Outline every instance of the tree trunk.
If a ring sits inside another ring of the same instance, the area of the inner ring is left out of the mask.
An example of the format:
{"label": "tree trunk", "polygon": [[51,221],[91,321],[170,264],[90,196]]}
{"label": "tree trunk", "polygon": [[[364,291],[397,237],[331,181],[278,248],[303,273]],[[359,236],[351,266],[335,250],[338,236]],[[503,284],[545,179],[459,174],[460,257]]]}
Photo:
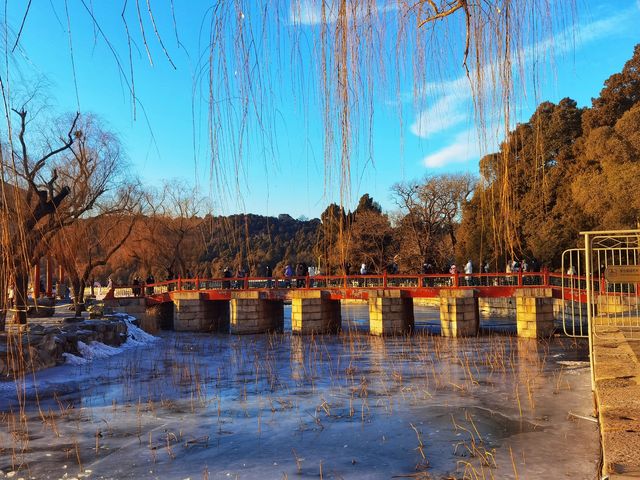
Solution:
{"label": "tree trunk", "polygon": [[14,294],[15,310],[14,322],[23,325],[27,324],[28,293],[28,273],[23,271],[22,267],[17,267],[15,278],[15,290]]}
{"label": "tree trunk", "polygon": [[84,309],[84,291],[83,282],[78,278],[76,277],[71,279],[71,282],[73,291],[75,316],[80,318]]}
{"label": "tree trunk", "polygon": [[82,314],[82,312],[86,310],[85,299],[84,295],[85,293],[85,289],[86,283],[84,279],[79,279],[79,292],[77,297],[76,310],[76,317],[80,317]]}

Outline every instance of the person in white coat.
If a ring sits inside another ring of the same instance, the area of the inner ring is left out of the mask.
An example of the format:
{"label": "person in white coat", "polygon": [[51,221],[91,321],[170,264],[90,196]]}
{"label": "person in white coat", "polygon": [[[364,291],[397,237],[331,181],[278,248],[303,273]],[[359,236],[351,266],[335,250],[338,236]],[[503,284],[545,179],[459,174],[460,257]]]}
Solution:
{"label": "person in white coat", "polygon": [[472,284],[472,277],[470,276],[473,272],[473,267],[471,259],[469,259],[464,268],[465,278],[465,279],[467,286],[471,286]]}

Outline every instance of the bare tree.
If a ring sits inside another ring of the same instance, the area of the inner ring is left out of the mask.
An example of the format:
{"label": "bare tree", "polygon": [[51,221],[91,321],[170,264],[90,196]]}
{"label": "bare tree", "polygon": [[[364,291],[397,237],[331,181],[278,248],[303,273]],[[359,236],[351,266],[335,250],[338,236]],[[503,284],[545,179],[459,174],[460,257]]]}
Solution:
{"label": "bare tree", "polygon": [[41,129],[31,128],[39,119],[30,115],[27,102],[20,108],[12,110],[18,121],[18,127],[8,139],[2,151],[1,165],[2,185],[1,209],[4,216],[2,237],[4,260],[13,274],[12,282],[15,287],[16,320],[20,323],[26,323],[27,297],[29,270],[50,248],[52,238],[62,228],[72,224],[93,208],[99,198],[111,189],[122,160],[119,144],[114,135],[103,130],[95,117],[77,114],[60,118],[54,122],[54,133]]}
{"label": "bare tree", "polygon": [[64,227],[58,231],[52,243],[52,250],[55,258],[68,274],[71,285],[76,316],[80,316],[84,308],[85,301],[84,296],[85,289],[92,275],[97,268],[107,265],[110,260],[129,240],[135,224],[140,219],[141,199],[142,195],[136,184],[125,184],[119,188],[115,194],[99,201],[95,207],[96,213],[88,218],[82,218],[70,225]]}
{"label": "bare tree", "polygon": [[[427,177],[421,182],[417,181],[398,183],[391,188],[394,200],[404,215],[399,222],[399,232],[403,246],[405,267],[415,269],[424,262],[429,262],[442,267],[453,255],[453,251],[457,242],[456,227],[460,221],[463,203],[470,197],[476,184],[476,178],[468,174],[449,174]],[[447,241],[448,246],[443,250],[441,245],[443,240]]]}
{"label": "bare tree", "polygon": [[383,273],[388,262],[396,251],[392,248],[393,232],[388,217],[380,211],[369,209],[356,213],[354,222],[351,226],[352,245],[352,253],[354,257],[367,264],[373,273]]}
{"label": "bare tree", "polygon": [[144,219],[144,224],[140,230],[136,232],[136,249],[131,252],[132,259],[141,267],[150,272],[156,270],[169,277],[183,275],[196,264],[199,254],[204,252],[204,239],[197,234],[203,222],[202,212],[207,203],[194,189],[179,181],[174,180],[165,182],[162,190],[155,195],[151,204],[154,210]]}

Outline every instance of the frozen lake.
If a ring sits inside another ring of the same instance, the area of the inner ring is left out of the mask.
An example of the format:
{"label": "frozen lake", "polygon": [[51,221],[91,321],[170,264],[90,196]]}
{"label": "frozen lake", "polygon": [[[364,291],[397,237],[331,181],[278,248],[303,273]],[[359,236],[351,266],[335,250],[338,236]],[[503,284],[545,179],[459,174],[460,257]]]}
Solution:
{"label": "frozen lake", "polygon": [[122,348],[118,352],[90,347],[97,357],[83,364],[82,360],[28,376],[19,405],[14,383],[0,383],[0,470],[14,478],[212,479],[347,478],[554,478],[595,479],[600,445],[597,425],[586,418],[593,410],[586,346],[565,338],[539,343],[506,335],[489,335],[467,339],[448,339],[430,335],[423,321],[434,321],[433,310],[416,308],[419,331],[411,337],[377,338],[362,332],[367,309],[353,305],[344,308],[345,325],[357,326],[336,336],[299,337],[288,334],[245,336],[164,333],[155,341]]}

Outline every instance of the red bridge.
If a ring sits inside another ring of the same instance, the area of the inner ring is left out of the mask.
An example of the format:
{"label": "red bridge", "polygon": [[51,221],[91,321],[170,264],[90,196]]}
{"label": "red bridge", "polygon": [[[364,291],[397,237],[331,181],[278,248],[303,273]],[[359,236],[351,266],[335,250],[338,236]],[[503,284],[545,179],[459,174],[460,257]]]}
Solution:
{"label": "red bridge", "polygon": [[[109,291],[105,299],[107,304],[141,318],[181,331],[216,331],[243,334],[282,330],[284,323],[284,302],[291,302],[292,333],[330,333],[339,330],[341,325],[341,301],[355,299],[368,302],[369,330],[372,334],[384,335],[410,332],[415,328],[413,298],[439,298],[441,330],[445,336],[476,335],[479,330],[479,298],[515,297],[518,334],[527,337],[549,336],[554,330],[554,299],[586,303],[586,277],[545,272],[469,274],[315,276],[295,277],[194,278],[170,280],[147,285],[118,286]],[[596,291],[607,286],[603,278],[593,287]]]}
{"label": "red bridge", "polygon": [[[586,277],[544,271],[536,272],[469,274],[439,274],[417,275],[413,274],[285,277],[204,278],[178,279],[137,286],[116,286],[104,299],[146,297],[148,304],[154,304],[172,301],[175,294],[181,292],[198,291],[209,300],[230,300],[233,293],[240,291],[261,291],[261,298],[277,300],[290,300],[292,292],[302,290],[318,290],[326,292],[332,300],[353,299],[368,300],[370,290],[401,290],[405,296],[412,298],[437,298],[442,289],[475,290],[478,297],[488,298],[511,297],[520,289],[550,288],[554,298],[586,302]],[[604,278],[600,283],[604,286]],[[597,284],[595,290],[599,289]]]}

